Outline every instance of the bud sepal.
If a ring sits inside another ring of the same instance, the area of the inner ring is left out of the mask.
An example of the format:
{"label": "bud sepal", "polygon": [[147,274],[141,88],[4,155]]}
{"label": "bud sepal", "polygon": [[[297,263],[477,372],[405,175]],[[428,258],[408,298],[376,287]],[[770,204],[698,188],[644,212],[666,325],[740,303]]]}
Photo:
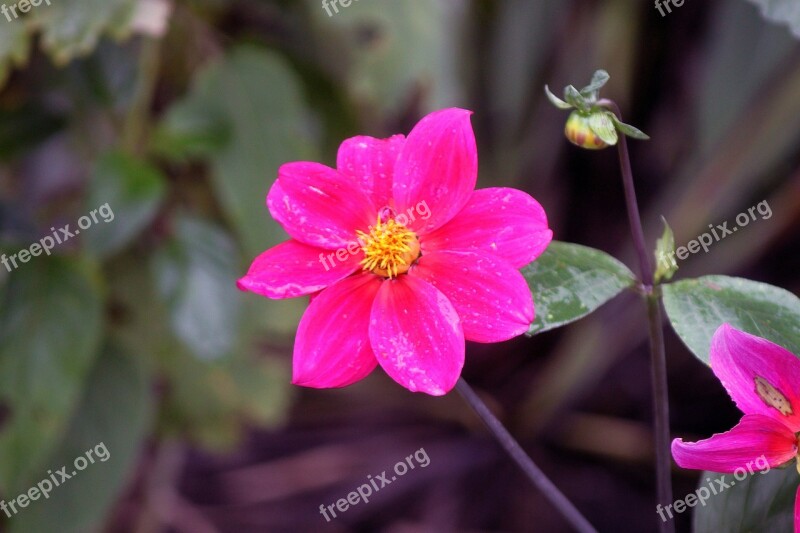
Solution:
{"label": "bud sepal", "polygon": [[616,145],[620,134],[639,140],[648,140],[650,137],[637,128],[623,122],[612,112],[607,109],[608,105],[613,103],[608,100],[600,99],[599,92],[608,81],[610,77],[605,70],[598,70],[594,74],[589,84],[580,90],[571,85],[564,88],[564,99],[559,98],[552,93],[548,86],[545,86],[545,93],[549,101],[556,107],[562,110],[572,110],[565,128],[565,134],[568,140],[577,146],[587,149],[597,150]]}

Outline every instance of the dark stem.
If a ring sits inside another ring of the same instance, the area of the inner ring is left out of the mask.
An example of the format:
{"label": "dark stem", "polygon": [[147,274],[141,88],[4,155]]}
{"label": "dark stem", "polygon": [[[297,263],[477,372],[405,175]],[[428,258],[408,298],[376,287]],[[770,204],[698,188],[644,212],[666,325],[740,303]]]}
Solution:
{"label": "dark stem", "polygon": [[[653,286],[654,275],[646,243],[637,201],[630,158],[627,143],[627,138],[624,134],[620,134],[618,144],[620,166],[623,178],[623,182],[628,218],[633,240],[639,262],[641,279],[646,289],[651,290]],[[611,102],[613,112],[622,120],[619,108],[616,103]]]}
{"label": "dark stem", "polygon": [[[673,503],[671,471],[668,388],[665,351],[662,324],[662,315],[659,288],[654,286],[654,274],[647,248],[637,202],[626,136],[620,133],[618,145],[620,165],[622,174],[628,217],[634,244],[638,257],[648,314],[648,325],[650,340],[652,389],[654,417],[654,443],[656,454],[657,492],[658,502],[665,506]],[[605,99],[598,102],[599,105],[607,107],[622,121],[621,111],[615,102]],[[660,528],[661,533],[671,533],[675,531],[673,521],[662,521]]]}
{"label": "dark stem", "polygon": [[462,377],[455,386],[459,393],[482,420],[495,438],[522,470],[529,479],[559,511],[575,530],[584,533],[597,532],[594,528],[546,476],[525,452],[514,438],[494,415],[466,382]]}
{"label": "dark stem", "polygon": [[[666,360],[662,322],[662,311],[660,297],[660,289],[656,288],[654,293],[647,295],[648,325],[650,337],[651,359],[651,376],[653,387],[654,419],[654,443],[657,469],[658,501],[664,506],[674,503],[673,499],[671,475],[671,467],[668,390]],[[665,533],[674,531],[674,525],[672,521],[661,522],[661,531]]]}

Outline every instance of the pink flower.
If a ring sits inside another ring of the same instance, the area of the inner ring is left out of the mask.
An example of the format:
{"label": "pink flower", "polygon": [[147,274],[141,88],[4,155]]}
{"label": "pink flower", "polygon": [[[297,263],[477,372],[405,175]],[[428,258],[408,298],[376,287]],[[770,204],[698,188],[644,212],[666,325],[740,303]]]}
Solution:
{"label": "pink flower", "polygon": [[[798,433],[800,429],[800,360],[787,350],[771,342],[736,329],[725,323],[716,331],[712,341],[710,359],[712,369],[744,415],[739,424],[729,431],[695,443],[686,443],[676,438],[672,444],[672,453],[677,464],[683,468],[708,470],[723,473],[734,473],[738,468],[751,471],[754,464],[758,470],[765,470],[788,463],[798,455]],[[800,530],[800,490],[796,496],[795,519],[795,532]]]}
{"label": "pink flower", "polygon": [[288,298],[311,294],[311,302],[298,327],[293,358],[293,384],[317,388],[344,387],[362,379],[380,364],[390,377],[408,389],[442,396],[454,387],[464,364],[465,340],[487,343],[506,340],[526,332],[535,317],[531,292],[518,269],[537,258],[553,238],[542,206],[528,194],[509,188],[474,189],[477,177],[477,149],[467,110],[447,108],[424,117],[409,134],[380,139],[362,136],[344,140],[338,151],[336,170],[317,163],[296,162],[283,165],[267,197],[268,210],[292,238],[258,256],[237,286],[270,298]]}

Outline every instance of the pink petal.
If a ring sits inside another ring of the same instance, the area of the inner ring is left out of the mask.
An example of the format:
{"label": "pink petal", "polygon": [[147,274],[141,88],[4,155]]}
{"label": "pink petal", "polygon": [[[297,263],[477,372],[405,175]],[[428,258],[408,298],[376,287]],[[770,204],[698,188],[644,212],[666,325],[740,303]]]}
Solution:
{"label": "pink petal", "polygon": [[729,431],[695,443],[686,443],[679,439],[675,439],[672,444],[672,454],[677,464],[682,468],[704,470],[725,473],[732,473],[739,468],[745,468],[749,465],[756,471],[781,465],[793,459],[797,452],[796,436],[786,426],[770,417],[755,414],[744,416],[739,424]]}
{"label": "pink petal", "polygon": [[423,251],[443,250],[480,252],[501,258],[509,262],[517,269],[527,265],[541,254],[551,242],[553,234],[549,228],[545,211],[537,201],[525,192],[508,188],[488,188],[474,191],[465,207],[446,225],[426,236],[422,241]]}
{"label": "pink petal", "polygon": [[[738,330],[727,324],[723,324],[715,333],[712,339],[710,361],[713,370],[741,411],[747,414],[760,414],[769,416],[785,424],[795,432],[800,431],[800,360],[789,351],[765,339]],[[757,383],[761,384],[761,390],[771,389],[782,404],[773,402],[778,408],[771,406],[758,394]]]}
{"label": "pink petal", "polygon": [[468,252],[435,252],[424,254],[408,274],[423,279],[441,291],[453,305],[460,318],[465,338],[471,341],[488,343],[504,341],[526,332],[534,320],[534,307],[531,293],[523,276],[506,262],[487,255]]}
{"label": "pink petal", "polygon": [[470,122],[470,111],[453,108],[430,113],[416,125],[409,135],[397,161],[393,190],[397,214],[415,212],[422,214],[428,213],[427,218],[415,217],[408,227],[422,235],[440,227],[453,218],[466,203],[474,189],[477,178],[477,151],[474,134]]}
{"label": "pink petal", "polygon": [[360,268],[360,262],[364,255],[359,248],[355,254],[346,253],[338,254],[292,240],[288,240],[268,250],[257,257],[250,266],[247,275],[238,280],[237,285],[239,289],[252,292],[269,298],[278,299],[291,298],[316,292],[346,277]]}
{"label": "pink petal", "polygon": [[465,354],[465,341],[458,315],[452,305],[444,295],[431,285],[420,279],[406,275],[393,280],[384,282],[373,304],[369,333],[370,341],[379,363],[390,377],[411,391],[419,391],[438,396],[447,393],[454,387],[463,367]]}
{"label": "pink petal", "polygon": [[356,230],[363,230],[376,221],[377,210],[369,198],[352,179],[333,169],[317,163],[303,162],[286,163],[280,167],[277,178],[267,197],[267,204],[272,215],[284,228],[291,237],[306,244],[328,249],[344,248],[356,240]]}
{"label": "pink petal", "polygon": [[293,384],[316,388],[344,387],[363,379],[378,365],[370,345],[368,331],[371,310],[375,296],[381,285],[381,278],[365,273],[347,278],[331,286],[314,298],[300,321],[295,342],[293,360]]}
{"label": "pink petal", "polygon": [[381,139],[365,136],[358,136],[345,140],[340,146],[337,157],[337,170],[352,179],[360,189],[367,193],[372,199],[374,206],[378,208],[389,206],[392,198],[392,188],[395,165],[401,150],[405,142],[405,135],[396,135],[386,139]]}

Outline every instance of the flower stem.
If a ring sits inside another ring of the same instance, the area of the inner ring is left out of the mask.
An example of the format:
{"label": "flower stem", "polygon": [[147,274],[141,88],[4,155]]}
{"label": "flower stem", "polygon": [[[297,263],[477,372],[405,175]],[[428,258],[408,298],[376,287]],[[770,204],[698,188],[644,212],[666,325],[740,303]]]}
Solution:
{"label": "flower stem", "polygon": [[[624,134],[620,134],[618,144],[619,158],[622,175],[628,218],[634,244],[639,262],[641,279],[646,289],[652,290],[654,279],[654,275],[647,248],[637,201],[630,158],[627,143],[627,138]],[[621,121],[621,114],[618,106],[612,102],[614,112]]]}
{"label": "flower stem", "polygon": [[[658,502],[665,506],[673,502],[671,470],[669,419],[669,405],[666,362],[662,322],[660,291],[654,284],[654,274],[644,237],[644,233],[639,212],[626,136],[620,133],[618,144],[619,157],[629,222],[634,244],[638,257],[647,310],[649,335],[650,339],[652,392],[653,398],[655,445]],[[617,104],[610,100],[603,99],[597,103],[610,109],[622,121],[621,112]],[[674,525],[672,521],[662,521],[660,528],[661,533],[674,533]]]}
{"label": "flower stem", "polygon": [[459,378],[456,387],[457,391],[478,415],[499,443],[517,464],[529,479],[558,510],[576,531],[583,533],[597,533],[595,529],[568,499],[557,488],[525,452],[514,438],[503,425],[494,415],[463,378]]}
{"label": "flower stem", "polygon": [[[665,506],[673,502],[671,470],[669,416],[669,405],[666,360],[662,322],[662,311],[660,297],[660,289],[656,288],[655,292],[646,296],[647,304],[651,354],[651,377],[653,385],[653,395],[655,426],[655,449],[658,484],[658,501]],[[674,531],[673,521],[661,522],[661,533],[670,533]]]}
{"label": "flower stem", "polygon": [[161,62],[159,41],[152,38],[144,38],[142,42],[138,67],[139,71],[139,76],[135,86],[133,98],[128,112],[122,133],[121,145],[129,154],[139,155],[142,151],[149,123],[150,107],[157,80]]}

